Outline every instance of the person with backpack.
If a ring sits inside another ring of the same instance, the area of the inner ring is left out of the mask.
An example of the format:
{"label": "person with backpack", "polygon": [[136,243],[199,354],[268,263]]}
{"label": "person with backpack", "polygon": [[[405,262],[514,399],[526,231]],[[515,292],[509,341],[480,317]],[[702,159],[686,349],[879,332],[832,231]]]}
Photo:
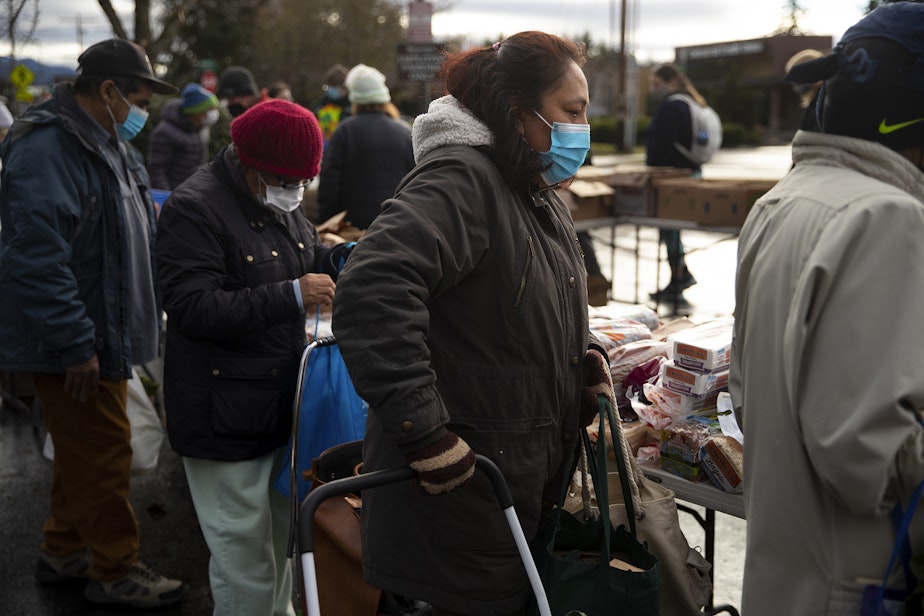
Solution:
{"label": "person with backpack", "polygon": [[[659,102],[648,130],[646,144],[646,165],[651,166],[660,166],[691,169],[694,176],[701,176],[701,164],[710,158],[721,142],[721,127],[716,118],[698,118],[700,110],[714,116],[706,101],[680,69],[672,63],[664,63],[653,69],[649,82],[649,92],[653,99]],[[665,287],[649,295],[655,302],[672,307],[676,313],[689,305],[682,292],[697,282],[687,266],[680,231],[663,229],[660,233],[660,241],[666,245],[668,262],[671,270],[671,279]],[[715,135],[710,135],[707,126],[711,121]]]}

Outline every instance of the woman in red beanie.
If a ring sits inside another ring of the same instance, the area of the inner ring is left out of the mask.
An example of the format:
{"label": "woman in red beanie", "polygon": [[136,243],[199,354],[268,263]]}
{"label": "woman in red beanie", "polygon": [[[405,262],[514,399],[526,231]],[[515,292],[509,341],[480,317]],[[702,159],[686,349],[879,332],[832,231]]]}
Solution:
{"label": "woman in red beanie", "polygon": [[530,589],[510,531],[485,476],[473,473],[474,452],[493,458],[505,475],[527,537],[535,536],[543,506],[558,500],[581,425],[582,383],[596,380],[607,367],[605,357],[589,348],[586,272],[570,213],[553,189],[571,178],[584,160],[591,140],[587,123],[588,87],[582,70],[583,50],[568,40],[541,32],[522,32],[494,45],[448,58],[444,72],[449,95],[436,99],[412,127],[416,165],[371,225],[340,276],[332,326],[358,393],[371,405],[364,443],[364,470],[408,464],[418,472],[418,480],[363,493],[363,551],[365,579],[375,587],[432,604],[436,615],[508,616],[523,613]]}
{"label": "woman in red beanie", "polygon": [[210,580],[216,615],[264,616],[294,614],[291,602],[291,576],[287,556],[289,501],[271,487],[291,431],[291,412],[299,360],[306,343],[305,326],[306,306],[332,303],[338,261],[347,254],[343,247],[327,248],[299,209],[305,186],[318,174],[323,140],[314,114],[295,103],[279,99],[259,103],[235,119],[231,126],[232,144],[221,151],[211,165],[200,170],[170,194],[158,221],[157,264],[167,323],[164,384],[168,431],[172,447],[183,457],[188,482],[202,531],[211,552]]}

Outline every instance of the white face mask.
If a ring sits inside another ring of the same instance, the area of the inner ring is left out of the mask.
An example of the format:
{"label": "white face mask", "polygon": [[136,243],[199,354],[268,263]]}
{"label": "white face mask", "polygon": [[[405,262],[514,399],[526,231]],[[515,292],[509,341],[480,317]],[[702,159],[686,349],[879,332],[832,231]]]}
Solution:
{"label": "white face mask", "polygon": [[214,125],[218,120],[220,116],[219,110],[217,108],[208,110],[202,120],[202,127],[210,127]]}
{"label": "white face mask", "polygon": [[270,186],[263,181],[262,175],[258,174],[258,178],[264,186],[266,191],[266,195],[261,194],[257,195],[261,205],[265,206],[284,214],[290,213],[299,207],[304,196],[305,186],[301,185],[297,187]]}

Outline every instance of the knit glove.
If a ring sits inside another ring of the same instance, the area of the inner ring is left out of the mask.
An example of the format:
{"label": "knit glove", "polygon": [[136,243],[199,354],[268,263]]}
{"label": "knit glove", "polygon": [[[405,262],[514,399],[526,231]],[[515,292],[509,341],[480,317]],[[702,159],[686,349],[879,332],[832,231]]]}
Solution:
{"label": "knit glove", "polygon": [[613,400],[614,392],[608,359],[605,355],[594,349],[590,349],[585,352],[583,363],[583,379],[581,408],[579,421],[582,429],[591,424],[599,412],[598,395],[602,394]]}
{"label": "knit glove", "polygon": [[446,431],[437,441],[404,455],[411,468],[417,472],[416,484],[425,494],[438,495],[449,493],[466,485],[474,475],[475,455],[467,443],[453,432]]}

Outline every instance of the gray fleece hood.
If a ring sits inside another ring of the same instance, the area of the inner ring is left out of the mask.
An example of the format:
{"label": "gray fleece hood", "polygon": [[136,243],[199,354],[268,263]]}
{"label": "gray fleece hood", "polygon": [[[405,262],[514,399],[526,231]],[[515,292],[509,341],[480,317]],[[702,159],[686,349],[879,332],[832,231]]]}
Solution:
{"label": "gray fleece hood", "polygon": [[440,147],[449,145],[490,146],[494,145],[494,136],[490,129],[456,99],[451,95],[446,95],[431,102],[427,113],[417,117],[414,122],[412,130],[413,148],[415,163],[419,163],[426,154]]}

